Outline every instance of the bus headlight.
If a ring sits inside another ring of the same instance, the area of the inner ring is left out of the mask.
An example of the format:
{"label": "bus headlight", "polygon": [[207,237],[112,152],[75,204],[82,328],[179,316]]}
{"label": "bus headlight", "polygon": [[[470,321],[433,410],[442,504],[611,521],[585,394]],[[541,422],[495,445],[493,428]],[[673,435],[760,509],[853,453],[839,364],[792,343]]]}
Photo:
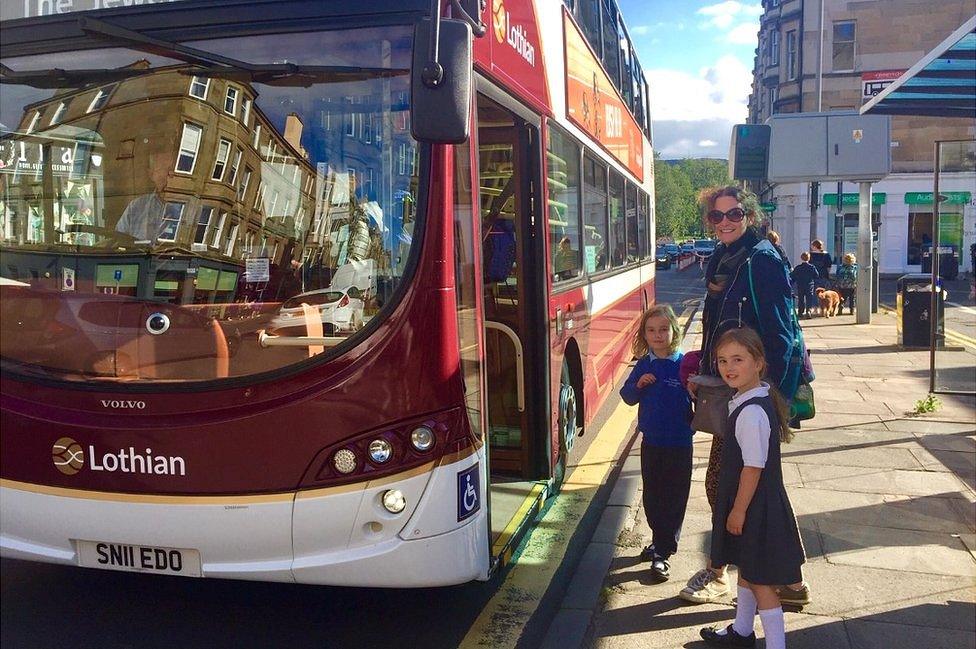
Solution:
{"label": "bus headlight", "polygon": [[380,438],[372,440],[368,447],[369,458],[375,463],[380,464],[387,462],[392,457],[393,451],[391,444],[385,439]]}
{"label": "bus headlight", "polygon": [[382,502],[385,509],[391,513],[397,514],[403,511],[406,505],[405,498],[401,491],[395,489],[385,491],[382,496]]}
{"label": "bus headlight", "polygon": [[411,443],[416,450],[423,452],[430,450],[433,446],[435,441],[435,437],[433,431],[429,428],[425,426],[421,426],[411,431]]}
{"label": "bus headlight", "polygon": [[333,464],[336,470],[342,474],[348,474],[353,472],[357,466],[357,462],[355,454],[351,450],[343,448],[337,451],[333,458]]}

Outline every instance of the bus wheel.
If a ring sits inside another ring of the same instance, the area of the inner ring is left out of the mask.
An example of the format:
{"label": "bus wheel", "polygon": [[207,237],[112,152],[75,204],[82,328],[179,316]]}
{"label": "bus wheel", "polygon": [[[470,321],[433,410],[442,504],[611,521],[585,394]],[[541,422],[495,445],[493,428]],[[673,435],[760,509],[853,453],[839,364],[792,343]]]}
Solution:
{"label": "bus wheel", "polygon": [[557,464],[555,468],[555,481],[557,492],[564,479],[569,455],[572,451],[577,433],[577,409],[576,394],[571,382],[568,364],[564,364],[561,374],[561,380],[559,396],[559,418],[558,425],[560,449]]}

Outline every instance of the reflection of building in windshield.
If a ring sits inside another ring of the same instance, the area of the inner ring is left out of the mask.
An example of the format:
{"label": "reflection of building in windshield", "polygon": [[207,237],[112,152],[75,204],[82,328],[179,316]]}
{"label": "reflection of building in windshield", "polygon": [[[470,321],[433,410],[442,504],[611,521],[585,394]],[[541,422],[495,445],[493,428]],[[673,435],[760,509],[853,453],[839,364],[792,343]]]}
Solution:
{"label": "reflection of building in windshield", "polygon": [[[311,213],[315,171],[301,145],[303,123],[297,114],[288,115],[281,134],[254,103],[255,91],[247,85],[221,79],[193,76],[185,66],[164,68],[110,85],[58,92],[48,100],[27,106],[18,131],[39,134],[62,123],[97,133],[104,143],[99,162],[104,180],[103,199],[89,225],[103,228],[97,235],[110,240],[112,230],[150,244],[162,244],[208,256],[240,258],[257,255],[279,262],[284,254],[299,253],[307,218]],[[13,160],[13,180],[6,210],[17,215],[45,207],[30,205],[31,197],[48,194],[39,172],[24,184],[19,169],[44,166],[40,146],[12,141],[8,147],[22,153]],[[33,243],[67,243],[63,219],[54,218],[54,231],[39,230],[22,237],[8,227],[4,238]],[[74,161],[74,178],[89,176],[96,162],[91,155],[80,159],[79,146],[64,151],[63,156]],[[73,178],[55,173],[53,194],[63,196]],[[130,67],[148,67],[145,60]]]}

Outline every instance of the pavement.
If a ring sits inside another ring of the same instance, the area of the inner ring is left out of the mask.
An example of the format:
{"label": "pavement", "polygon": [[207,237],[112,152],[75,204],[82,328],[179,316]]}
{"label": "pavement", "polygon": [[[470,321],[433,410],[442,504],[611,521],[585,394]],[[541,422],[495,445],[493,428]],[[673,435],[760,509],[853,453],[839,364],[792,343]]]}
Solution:
{"label": "pavement", "polygon": [[[915,414],[916,404],[929,395],[929,352],[902,351],[896,344],[896,317],[881,313],[868,325],[855,325],[851,315],[802,321],[817,376],[814,385],[817,413],[783,450],[783,469],[808,556],[803,572],[814,596],[811,605],[786,612],[787,644],[793,649],[976,648],[976,400],[970,395],[941,395],[935,412]],[[671,582],[655,584],[638,553],[652,539],[641,508],[639,443],[632,423],[620,457],[621,465],[600,522],[541,646],[598,649],[704,647],[697,633],[702,626],[730,623],[735,615],[731,599],[711,605],[689,605],[675,595],[706,561],[711,524],[703,483],[711,438],[696,434],[693,484],[679,552],[672,559]],[[976,372],[976,344],[940,353],[941,362],[971,373]],[[698,317],[691,322],[683,348],[697,349],[701,338]]]}

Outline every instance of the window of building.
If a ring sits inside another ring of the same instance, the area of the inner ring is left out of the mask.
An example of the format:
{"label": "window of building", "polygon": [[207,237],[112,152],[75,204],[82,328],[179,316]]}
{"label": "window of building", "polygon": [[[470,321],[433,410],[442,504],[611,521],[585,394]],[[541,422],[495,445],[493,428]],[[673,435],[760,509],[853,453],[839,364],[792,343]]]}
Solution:
{"label": "window of building", "polygon": [[855,48],[856,38],[856,25],[855,21],[835,21],[833,27],[832,71],[850,71],[854,69]]}
{"label": "window of building", "polygon": [[404,143],[400,143],[398,146],[398,154],[397,169],[399,175],[405,175],[406,169],[407,145]]}
{"label": "window of building", "polygon": [[247,126],[250,120],[250,114],[252,105],[252,101],[246,97],[242,102],[241,121],[245,127]]}
{"label": "window of building", "polygon": [[259,183],[258,189],[256,192],[255,201],[253,207],[255,209],[263,209],[263,199],[265,195],[266,191],[266,185],[262,179]]}
{"label": "window of building", "polygon": [[242,148],[237,148],[233,162],[230,169],[230,174],[227,182],[231,185],[235,185],[239,168],[243,153]]}
{"label": "window of building", "polygon": [[206,236],[208,231],[214,210],[214,207],[208,206],[201,207],[196,229],[194,236],[194,243],[200,244],[205,242],[207,238]]}
{"label": "window of building", "polygon": [[614,0],[603,0],[601,3],[603,31],[603,51],[602,60],[605,69],[614,86],[620,89],[620,69],[617,21],[617,13]]}
{"label": "window of building", "polygon": [[176,171],[181,173],[192,174],[194,168],[202,134],[202,128],[194,124],[184,123],[180,146],[179,155],[177,160]]}
{"label": "window of building", "polygon": [[582,271],[579,194],[580,190],[580,148],[573,140],[555,128],[550,128],[548,144],[548,203],[550,242],[550,249],[552,257],[552,271],[554,281],[576,278]]}
{"label": "window of building", "polygon": [[62,119],[71,100],[66,101],[60,102],[51,119],[49,123],[49,127],[58,124]]}
{"label": "window of building", "polygon": [[189,95],[202,100],[206,100],[209,88],[210,81],[210,77],[203,77],[193,76],[191,82],[189,90]]}
{"label": "window of building", "polygon": [[89,113],[102,109],[106,104],[110,95],[115,88],[115,84],[99,89],[89,106],[86,112]]}
{"label": "window of building", "polygon": [[185,207],[185,203],[166,203],[164,210],[160,233],[158,237],[158,241],[167,241],[171,242],[176,241]]}
{"label": "window of building", "polygon": [[792,30],[787,32],[787,74],[788,80],[794,80],[797,78],[798,56],[798,51],[797,30]]}
{"label": "window of building", "polygon": [[245,197],[249,182],[253,173],[251,167],[245,167],[242,177],[241,183],[238,189],[237,196],[238,200],[243,202]]}
{"label": "window of building", "polygon": [[26,128],[26,133],[32,133],[36,127],[37,124],[40,119],[41,115],[40,111],[35,111],[35,112]]}
{"label": "window of building", "polygon": [[222,181],[231,149],[231,142],[221,138],[219,142],[212,175],[213,180]]}
{"label": "window of building", "polygon": [[223,211],[220,214],[216,227],[213,231],[209,244],[211,248],[218,248],[221,242],[228,214],[227,212]]}
{"label": "window of building", "polygon": [[933,216],[931,204],[923,206],[910,206],[908,222],[907,253],[907,265],[920,265],[922,261],[922,255],[927,249],[931,249],[933,238]]}
{"label": "window of building", "polygon": [[625,183],[622,176],[611,168],[609,182],[609,237],[611,249],[610,259],[612,267],[618,267],[626,264],[627,254],[626,225],[625,219],[624,192]]}
{"label": "window of building", "polygon": [[780,36],[779,31],[775,30],[770,33],[769,46],[769,67],[778,66],[780,62]]}
{"label": "window of building", "polygon": [[583,160],[583,221],[584,225],[583,238],[584,265],[588,272],[595,272],[608,269],[607,236],[608,232],[607,221],[607,169],[605,165],[586,154]]}
{"label": "window of building", "polygon": [[238,91],[234,86],[228,86],[226,93],[224,107],[224,111],[229,114],[235,116],[237,111]]}
{"label": "window of building", "polygon": [[267,211],[267,217],[272,218],[276,216],[276,210],[278,199],[279,201],[280,193],[276,188],[272,194],[271,202],[268,210]]}
{"label": "window of building", "polygon": [[257,124],[253,133],[252,143],[252,147],[259,152],[260,138],[262,127],[260,124]]}
{"label": "window of building", "polygon": [[773,86],[768,89],[769,114],[774,114],[776,111],[776,103],[778,99],[778,94],[779,90],[778,86]]}
{"label": "window of building", "polygon": [[234,256],[239,228],[239,224],[235,221],[231,227],[226,244],[225,251],[225,255],[230,257]]}

